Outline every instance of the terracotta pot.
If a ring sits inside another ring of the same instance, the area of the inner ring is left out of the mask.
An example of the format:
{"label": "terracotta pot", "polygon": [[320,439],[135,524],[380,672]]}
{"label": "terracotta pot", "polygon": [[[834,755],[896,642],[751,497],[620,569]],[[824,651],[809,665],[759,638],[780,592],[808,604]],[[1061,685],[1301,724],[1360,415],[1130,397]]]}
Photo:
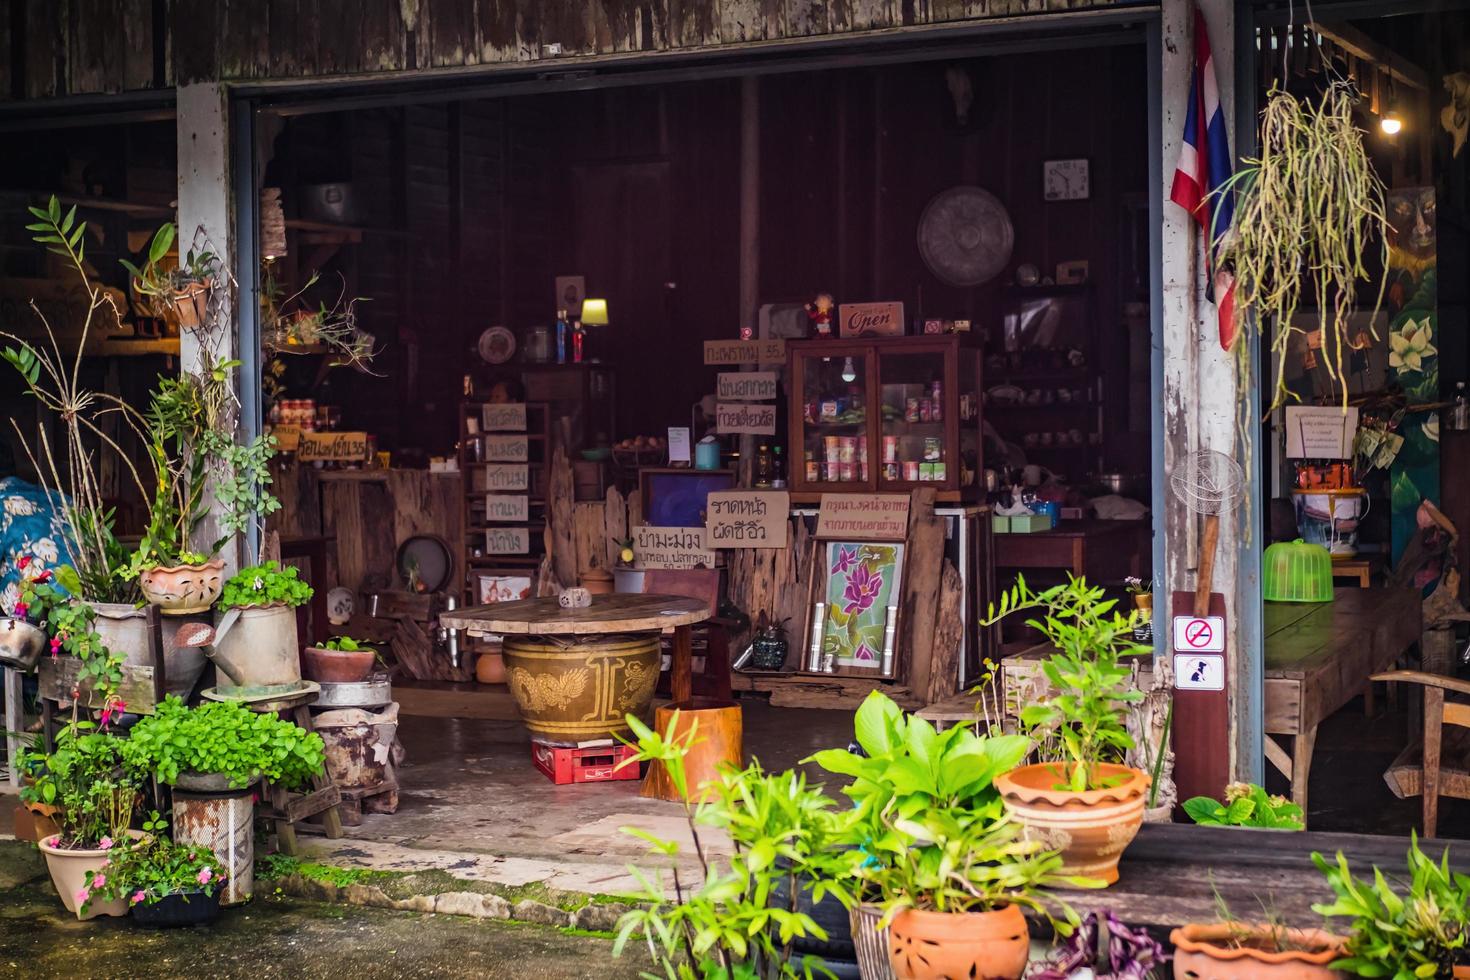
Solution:
{"label": "terracotta pot", "polygon": [[996,911],[975,913],[944,913],[906,909],[895,916],[890,927],[890,960],[897,980],[952,980],[956,978],[979,978],[1013,980],[1021,976],[1026,967],[1030,943],[1025,919],[1018,906],[1010,905]]}
{"label": "terracotta pot", "polygon": [[207,611],[219,597],[224,583],[224,562],[219,558],[201,564],[193,565],[159,566],[142,570],[139,577],[139,586],[149,604],[159,606],[163,613],[171,615],[191,614]]}
{"label": "terracotta pot", "polygon": [[610,737],[628,732],[625,716],[630,713],[647,718],[660,670],[661,662],[658,634],[631,636],[587,637],[569,646],[533,637],[506,636],[503,642],[503,656],[510,688],[529,731],[545,740],[565,744]]}
{"label": "terracotta pot", "polygon": [[[107,902],[93,901],[85,913],[79,912],[80,901],[78,894],[85,884],[87,873],[101,869],[109,857],[111,850],[91,849],[64,850],[53,846],[59,837],[54,835],[38,842],[38,846],[44,855],[53,884],[67,910],[82,920],[103,916],[126,916],[129,909],[125,900]],[[128,831],[134,842],[144,835],[139,831]]]}
{"label": "terracotta pot", "polygon": [[609,571],[594,567],[581,576],[580,585],[593,595],[610,594],[614,592],[614,577]]}
{"label": "terracotta pot", "polygon": [[1118,879],[1118,859],[1142,824],[1150,777],[1140,770],[1113,764],[1101,764],[1098,772],[1103,777],[1126,777],[1112,788],[1079,792],[1053,788],[1062,780],[1060,763],[1045,763],[1023,766],[997,777],[994,782],[1006,809],[1025,825],[1026,836],[1062,852],[1063,874],[1096,878],[1110,884]]}
{"label": "terracotta pot", "polygon": [[[653,729],[667,739],[671,730],[676,738],[687,737],[692,728],[696,734],[685,759],[685,776],[687,792],[696,800],[709,792],[701,787],[712,781],[718,781],[726,766],[738,768],[743,764],[743,712],[736,701],[696,697],[686,701],[669,703],[656,708]],[[661,761],[651,761],[640,792],[640,796],[673,801],[682,799]],[[679,723],[674,724],[676,713]]]}
{"label": "terracotta pot", "polygon": [[[1285,929],[1285,935],[1291,945],[1309,948],[1270,953],[1270,927],[1263,925],[1235,923],[1189,924],[1171,931],[1170,940],[1175,947],[1174,977],[1202,980],[1256,980],[1261,977],[1282,980],[1337,980],[1341,975],[1328,965],[1342,956],[1343,938],[1321,930]],[[1251,940],[1259,940],[1260,949]]]}
{"label": "terracotta pot", "polygon": [[502,684],[506,682],[506,672],[503,656],[499,653],[486,653],[480,655],[476,662],[476,678],[478,682],[486,684]]}
{"label": "terracotta pot", "polygon": [[58,834],[60,829],[56,816],[59,811],[56,807],[43,804],[23,804],[15,807],[13,817],[13,834],[18,841],[35,843]]}
{"label": "terracotta pot", "polygon": [[306,677],[319,682],[340,683],[354,683],[362,681],[372,672],[377,657],[374,650],[347,651],[330,650],[309,645],[304,651],[302,658],[302,669]]}
{"label": "terracotta pot", "polygon": [[1470,964],[1465,965],[1452,966],[1452,975],[1455,980],[1470,980]]}
{"label": "terracotta pot", "polygon": [[177,316],[178,326],[182,329],[196,329],[202,324],[207,314],[212,280],[191,283],[170,294],[170,307]]}

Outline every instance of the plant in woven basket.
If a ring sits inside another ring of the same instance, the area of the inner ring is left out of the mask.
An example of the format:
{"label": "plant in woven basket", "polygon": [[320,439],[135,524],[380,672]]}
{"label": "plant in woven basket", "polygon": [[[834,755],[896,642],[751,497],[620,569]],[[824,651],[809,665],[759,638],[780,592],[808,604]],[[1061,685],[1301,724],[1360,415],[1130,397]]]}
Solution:
{"label": "plant in woven basket", "polygon": [[[1273,91],[1261,115],[1259,151],[1216,193],[1237,195],[1234,222],[1220,239],[1220,275],[1234,278],[1233,336],[1222,337],[1223,345],[1235,348],[1242,379],[1251,377],[1248,345],[1234,343],[1244,326],[1253,321],[1269,340],[1277,365],[1277,386],[1269,407],[1276,410],[1292,395],[1285,385],[1285,364],[1296,335],[1305,332],[1295,319],[1305,301],[1315,308],[1323,361],[1346,403],[1345,349],[1348,345],[1348,317],[1358,311],[1358,285],[1369,278],[1371,263],[1386,264],[1388,241],[1384,188],[1369,159],[1352,111],[1360,96],[1348,81],[1330,81],[1317,102],[1304,101],[1284,91]],[[1372,310],[1376,314],[1385,293],[1381,282]]]}

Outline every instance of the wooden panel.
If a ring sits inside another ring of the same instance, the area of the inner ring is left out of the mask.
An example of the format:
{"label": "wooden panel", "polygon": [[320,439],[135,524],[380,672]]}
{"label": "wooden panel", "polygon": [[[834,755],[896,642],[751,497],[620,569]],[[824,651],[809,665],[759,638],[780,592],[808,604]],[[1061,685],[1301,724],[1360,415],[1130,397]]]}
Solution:
{"label": "wooden panel", "polygon": [[[73,656],[44,657],[38,668],[39,697],[52,700],[70,700],[75,689],[81,665],[81,661]],[[122,670],[123,678],[117,689],[118,696],[127,706],[127,711],[151,715],[156,704],[154,666],[123,665]],[[90,682],[82,687],[82,701],[90,707],[103,708],[103,700],[94,694]]]}
{"label": "wooden panel", "polygon": [[1301,731],[1301,713],[1302,691],[1300,682],[1286,679],[1268,679],[1264,683],[1264,730],[1271,734],[1294,735]]}
{"label": "wooden panel", "polygon": [[222,6],[218,0],[173,0],[171,7],[171,52],[175,78],[179,84],[215,79],[219,74],[219,46],[221,39]]}
{"label": "wooden panel", "polygon": [[[1230,779],[1230,714],[1233,698],[1229,692],[1181,690],[1174,689],[1173,741],[1176,761],[1174,776],[1180,800],[1202,795],[1219,798]],[[1173,592],[1169,607],[1172,615],[1187,615],[1193,611],[1194,593]],[[1224,616],[1226,611],[1223,596],[1215,592],[1211,597],[1209,615]],[[1237,649],[1226,649],[1225,677],[1232,676],[1230,658],[1245,655]]]}
{"label": "wooden panel", "polygon": [[24,59],[24,96],[29,99],[46,98],[67,93],[66,76],[67,38],[66,4],[52,0],[12,0],[24,3],[25,30]]}

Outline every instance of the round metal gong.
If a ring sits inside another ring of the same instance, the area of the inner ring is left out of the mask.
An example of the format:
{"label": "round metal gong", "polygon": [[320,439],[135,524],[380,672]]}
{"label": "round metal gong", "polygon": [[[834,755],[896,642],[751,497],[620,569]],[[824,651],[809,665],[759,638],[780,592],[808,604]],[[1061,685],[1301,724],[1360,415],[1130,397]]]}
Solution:
{"label": "round metal gong", "polygon": [[917,238],[920,253],[931,272],[948,284],[958,286],[974,286],[991,280],[1003,271],[1011,257],[1014,241],[1014,229],[1006,209],[997,197],[985,189],[974,186],[957,186],[939,193],[926,206],[919,220]]}

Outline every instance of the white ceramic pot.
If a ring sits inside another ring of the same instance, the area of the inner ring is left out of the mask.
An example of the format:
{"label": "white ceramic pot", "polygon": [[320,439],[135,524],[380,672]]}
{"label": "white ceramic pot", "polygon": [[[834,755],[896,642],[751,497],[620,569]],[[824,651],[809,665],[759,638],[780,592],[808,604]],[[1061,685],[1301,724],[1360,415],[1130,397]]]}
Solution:
{"label": "white ceramic pot", "polygon": [[1348,558],[1355,555],[1361,519],[1367,515],[1372,501],[1365,490],[1355,488],[1339,490],[1292,490],[1299,532],[1304,541],[1327,548],[1334,558]]}

